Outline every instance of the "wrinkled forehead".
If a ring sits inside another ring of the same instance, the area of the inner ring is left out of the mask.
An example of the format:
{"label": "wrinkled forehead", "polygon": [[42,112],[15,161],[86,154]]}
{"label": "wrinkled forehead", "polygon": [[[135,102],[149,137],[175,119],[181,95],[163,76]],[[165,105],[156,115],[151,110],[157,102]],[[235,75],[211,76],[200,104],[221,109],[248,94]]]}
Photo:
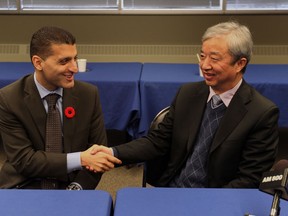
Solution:
{"label": "wrinkled forehead", "polygon": [[202,42],[201,53],[203,53],[207,55],[219,55],[230,54],[228,45],[226,40],[221,37],[216,37],[218,38],[211,38],[206,40]]}

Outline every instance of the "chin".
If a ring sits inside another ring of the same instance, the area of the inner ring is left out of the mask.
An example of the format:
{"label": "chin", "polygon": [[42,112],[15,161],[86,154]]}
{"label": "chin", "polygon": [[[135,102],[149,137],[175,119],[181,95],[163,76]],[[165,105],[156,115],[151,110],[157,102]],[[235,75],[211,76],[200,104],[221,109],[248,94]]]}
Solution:
{"label": "chin", "polygon": [[64,88],[73,88],[74,86],[74,81],[72,82],[66,83],[61,86]]}
{"label": "chin", "polygon": [[213,82],[209,81],[205,79],[206,86],[207,85],[212,87],[213,86],[214,86]]}

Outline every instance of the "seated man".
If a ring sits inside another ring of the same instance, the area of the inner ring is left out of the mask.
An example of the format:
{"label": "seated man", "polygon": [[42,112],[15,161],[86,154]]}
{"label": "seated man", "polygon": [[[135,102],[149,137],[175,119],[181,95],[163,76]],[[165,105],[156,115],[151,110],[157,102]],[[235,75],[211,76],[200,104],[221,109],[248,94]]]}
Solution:
{"label": "seated man", "polygon": [[[204,81],[184,84],[179,90],[170,106],[170,110],[159,125],[158,129],[150,130],[147,136],[113,148],[114,155],[118,157],[124,163],[132,163],[159,159],[163,162],[155,164],[155,170],[153,182],[149,182],[156,186],[165,187],[201,187],[220,188],[224,187],[235,188],[258,188],[263,172],[268,171],[272,166],[276,156],[278,141],[278,126],[279,110],[274,103],[258,93],[255,89],[245,82],[243,76],[251,56],[253,44],[251,34],[248,28],[235,22],[224,22],[208,28],[202,38],[202,46],[200,58],[200,67],[203,73]],[[91,152],[104,151],[111,154],[111,150],[104,147],[99,146]]]}
{"label": "seated man", "polygon": [[[30,56],[35,69],[34,73],[26,76],[0,90],[0,129],[5,153],[7,158],[0,172],[0,188],[62,189],[95,189],[101,177],[101,173],[114,167],[114,163],[121,163],[118,159],[110,155],[102,154],[91,155],[88,148],[95,143],[101,143],[106,144],[107,140],[98,91],[96,87],[90,84],[74,80],[74,74],[78,72],[77,63],[77,52],[74,35],[62,29],[54,27],[43,27],[33,34],[30,46]],[[96,173],[81,168],[88,165],[95,168]]]}

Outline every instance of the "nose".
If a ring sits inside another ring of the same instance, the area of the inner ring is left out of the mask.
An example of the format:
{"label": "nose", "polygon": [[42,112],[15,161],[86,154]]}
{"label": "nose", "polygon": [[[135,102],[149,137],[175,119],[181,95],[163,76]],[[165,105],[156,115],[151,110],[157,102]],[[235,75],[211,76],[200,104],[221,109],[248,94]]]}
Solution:
{"label": "nose", "polygon": [[203,59],[201,59],[200,64],[200,68],[205,71],[208,70],[212,69],[212,67],[210,61],[208,57],[207,57]]}
{"label": "nose", "polygon": [[76,60],[72,60],[70,66],[69,67],[69,71],[74,72],[72,73],[77,73],[78,72],[78,68],[77,61]]}

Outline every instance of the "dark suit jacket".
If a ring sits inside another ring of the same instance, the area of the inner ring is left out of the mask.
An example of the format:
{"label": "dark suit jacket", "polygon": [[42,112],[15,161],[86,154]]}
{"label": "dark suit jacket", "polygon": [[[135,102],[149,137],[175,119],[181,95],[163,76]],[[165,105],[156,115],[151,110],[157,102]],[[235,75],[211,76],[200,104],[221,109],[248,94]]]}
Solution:
{"label": "dark suit jacket", "polygon": [[[217,131],[211,146],[208,162],[208,187],[228,187],[247,188],[258,187],[263,172],[269,170],[272,166],[275,160],[278,142],[278,124],[279,110],[273,103],[261,95],[243,80],[242,84],[232,99],[229,105]],[[170,110],[160,125],[158,129],[150,131],[147,136],[131,142],[127,144],[115,147],[118,157],[125,163],[130,163],[155,159],[164,159],[164,164],[155,164],[154,171],[154,178],[151,183],[157,186],[167,187],[169,182],[180,172],[193,148],[201,122],[209,93],[209,89],[205,82],[200,82],[182,85],[171,105]]]}
{"label": "dark suit jacket", "polygon": [[[67,153],[83,151],[95,143],[107,144],[107,140],[98,91],[96,87],[87,83],[76,81],[73,88],[63,90],[63,119],[64,153],[49,153],[44,151],[45,147],[45,135],[46,113],[32,74],[25,77],[5,87],[0,90],[0,127],[4,149],[7,156],[7,160],[4,164],[0,172],[0,188],[11,188],[31,178],[38,178],[51,177],[66,182],[76,181],[82,185],[84,189],[95,189],[102,175],[98,174],[93,174],[85,169],[67,174]],[[64,110],[68,107],[73,107],[76,112],[75,116],[72,118],[65,117]]]}

